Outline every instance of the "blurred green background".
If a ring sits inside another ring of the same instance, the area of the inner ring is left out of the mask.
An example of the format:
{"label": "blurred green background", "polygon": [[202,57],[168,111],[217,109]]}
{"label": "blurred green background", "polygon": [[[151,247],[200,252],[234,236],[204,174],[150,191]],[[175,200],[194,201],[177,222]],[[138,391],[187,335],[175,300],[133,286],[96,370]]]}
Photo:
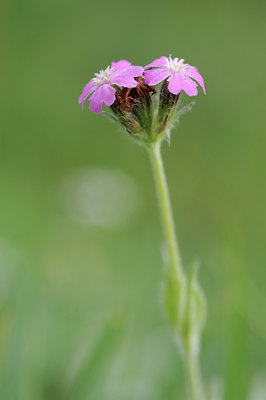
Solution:
{"label": "blurred green background", "polygon": [[[182,364],[161,308],[162,261],[161,256],[162,234],[153,180],[147,155],[110,121],[80,108],[77,98],[93,73],[124,57],[135,64],[144,65],[162,55],[173,54],[196,66],[206,79],[207,96],[199,95],[192,113],[185,115],[173,133],[171,147],[164,145],[163,152],[183,259],[187,267],[196,256],[201,260],[200,279],[208,299],[208,321],[203,333],[201,361],[205,384],[219,390],[224,387],[224,399],[265,400],[266,378],[265,261],[266,257],[265,88],[265,1],[223,1],[112,1],[4,0],[1,5],[2,55],[1,59],[0,216],[0,400],[170,400],[185,399],[185,385]],[[183,104],[191,100],[183,96]]]}

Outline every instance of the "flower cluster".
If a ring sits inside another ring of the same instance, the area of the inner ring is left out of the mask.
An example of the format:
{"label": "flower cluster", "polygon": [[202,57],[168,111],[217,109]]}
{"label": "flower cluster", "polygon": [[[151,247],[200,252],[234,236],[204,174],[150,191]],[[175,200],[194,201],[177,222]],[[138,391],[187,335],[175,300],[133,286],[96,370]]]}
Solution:
{"label": "flower cluster", "polygon": [[[97,114],[101,113],[103,104],[111,108],[116,117],[123,125],[130,134],[143,138],[152,136],[151,129],[159,134],[169,129],[170,120],[175,119],[175,112],[180,93],[182,90],[189,96],[196,96],[198,92],[197,86],[200,85],[206,94],[204,81],[197,68],[184,63],[183,59],[174,58],[170,57],[160,57],[144,67],[132,65],[129,61],[125,60],[114,62],[104,70],[102,70],[93,77],[84,88],[79,100],[83,110],[85,101],[88,97],[90,103],[89,107],[91,111]],[[160,92],[156,118],[153,108],[154,108],[151,96],[156,93],[155,85],[163,82]]]}

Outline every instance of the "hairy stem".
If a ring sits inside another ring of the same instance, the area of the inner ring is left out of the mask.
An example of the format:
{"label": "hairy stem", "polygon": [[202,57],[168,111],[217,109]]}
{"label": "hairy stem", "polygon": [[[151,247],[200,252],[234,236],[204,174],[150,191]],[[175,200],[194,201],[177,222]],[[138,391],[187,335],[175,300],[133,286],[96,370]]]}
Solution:
{"label": "hairy stem", "polygon": [[159,140],[148,145],[149,152],[155,180],[160,208],[163,227],[167,244],[169,259],[169,266],[171,269],[171,273],[175,280],[178,286],[178,292],[179,321],[176,332],[179,337],[179,342],[181,346],[181,351],[184,356],[185,370],[186,376],[189,386],[191,400],[204,400],[205,398],[201,381],[201,377],[198,362],[198,352],[193,345],[193,341],[189,334],[188,338],[183,337],[183,319],[182,317],[185,311],[186,303],[191,300],[186,298],[186,277],[183,270],[176,234],[174,221],[170,199],[161,153],[161,142]]}
{"label": "hairy stem", "polygon": [[185,355],[186,373],[189,387],[189,391],[190,399],[193,400],[205,400],[205,396],[203,388],[201,376],[198,359],[198,355],[196,351],[192,351],[188,347],[185,351]]}
{"label": "hairy stem", "polygon": [[160,146],[160,142],[158,141],[149,145],[149,151],[154,174],[155,182],[157,190],[162,219],[163,227],[165,234],[169,255],[170,261],[170,265],[179,283],[181,291],[184,281],[184,274],[182,266],[181,258],[178,246],[172,210],[168,188],[167,182],[162,159],[161,154]]}

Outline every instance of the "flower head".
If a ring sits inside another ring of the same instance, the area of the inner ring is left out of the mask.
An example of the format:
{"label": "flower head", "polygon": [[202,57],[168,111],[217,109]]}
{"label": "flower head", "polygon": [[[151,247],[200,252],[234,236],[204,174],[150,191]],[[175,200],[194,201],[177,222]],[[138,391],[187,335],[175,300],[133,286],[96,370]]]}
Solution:
{"label": "flower head", "polygon": [[117,62],[112,62],[111,67],[109,66],[104,70],[102,70],[98,73],[96,73],[94,78],[92,78],[84,88],[79,100],[83,110],[85,100],[90,96],[89,100],[90,102],[90,110],[96,114],[102,113],[102,103],[109,107],[116,101],[116,89],[112,86],[114,85],[122,87],[133,88],[139,84],[134,78],[141,76],[144,70],[142,66],[132,66],[131,63],[126,60],[121,60]]}
{"label": "flower head", "polygon": [[188,96],[194,96],[198,94],[197,86],[199,85],[194,81],[197,81],[202,88],[205,94],[206,94],[203,78],[198,71],[197,68],[184,63],[184,59],[172,58],[170,55],[168,58],[163,56],[155,60],[144,68],[149,69],[144,72],[144,81],[149,85],[155,85],[167,79],[168,83],[168,89],[171,94],[178,95],[183,89]]}

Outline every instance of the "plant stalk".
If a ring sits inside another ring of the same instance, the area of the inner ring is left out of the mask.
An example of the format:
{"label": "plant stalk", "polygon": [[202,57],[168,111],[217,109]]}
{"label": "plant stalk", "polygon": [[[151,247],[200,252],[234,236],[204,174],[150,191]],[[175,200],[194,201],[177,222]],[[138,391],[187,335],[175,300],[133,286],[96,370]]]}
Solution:
{"label": "plant stalk", "polygon": [[[186,277],[182,265],[181,258],[176,235],[174,221],[171,204],[168,187],[161,154],[161,140],[156,141],[147,145],[150,156],[158,197],[161,214],[162,222],[166,240],[169,256],[169,266],[177,284],[178,282],[180,296],[179,299],[180,302],[179,307],[182,316],[182,311],[186,305],[186,302],[190,300],[186,298]],[[198,363],[198,353],[195,349],[189,338],[187,342],[182,336],[182,319],[180,323],[181,328],[179,334],[181,334],[181,340],[179,340],[181,347],[181,351],[184,359],[186,376],[189,387],[190,397],[191,400],[203,400],[205,399],[199,366]]]}
{"label": "plant stalk", "polygon": [[184,281],[184,274],[175,229],[174,221],[170,199],[168,187],[162,159],[161,154],[161,141],[157,141],[152,143],[148,147],[156,185],[164,232],[165,234],[170,260],[170,265],[181,287]]}
{"label": "plant stalk", "polygon": [[189,390],[190,399],[193,400],[205,400],[206,398],[204,392],[202,381],[199,364],[198,356],[197,352],[193,351],[190,350],[192,349],[186,349],[185,352],[185,361],[186,372]]}

